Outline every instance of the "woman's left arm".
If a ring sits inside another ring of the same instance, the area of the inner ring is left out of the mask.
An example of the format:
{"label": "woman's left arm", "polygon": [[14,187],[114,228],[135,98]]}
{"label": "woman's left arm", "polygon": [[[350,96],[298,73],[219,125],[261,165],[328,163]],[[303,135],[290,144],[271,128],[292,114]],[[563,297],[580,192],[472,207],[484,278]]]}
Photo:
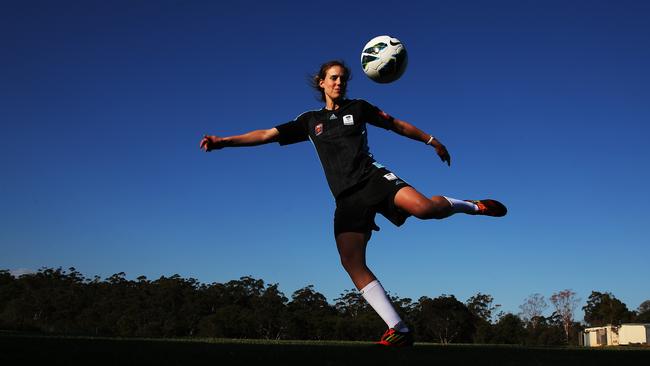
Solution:
{"label": "woman's left arm", "polygon": [[401,135],[434,147],[438,155],[442,161],[447,163],[450,166],[451,159],[446,147],[431,135],[424,132],[415,126],[405,121],[397,119],[393,119],[393,123],[392,130]]}

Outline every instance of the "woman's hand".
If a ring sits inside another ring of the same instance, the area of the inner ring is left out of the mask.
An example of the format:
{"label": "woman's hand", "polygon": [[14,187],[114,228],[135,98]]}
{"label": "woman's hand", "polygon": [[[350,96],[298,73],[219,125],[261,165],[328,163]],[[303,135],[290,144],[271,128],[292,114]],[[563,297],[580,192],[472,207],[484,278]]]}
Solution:
{"label": "woman's hand", "polygon": [[224,143],[224,139],[217,136],[210,135],[204,135],[200,142],[200,148],[207,152],[214,150],[222,149],[225,145]]}
{"label": "woman's hand", "polygon": [[443,162],[443,163],[446,162],[450,167],[450,164],[451,160],[450,155],[445,146],[437,140],[438,139],[433,138],[430,144],[435,148],[438,155]]}

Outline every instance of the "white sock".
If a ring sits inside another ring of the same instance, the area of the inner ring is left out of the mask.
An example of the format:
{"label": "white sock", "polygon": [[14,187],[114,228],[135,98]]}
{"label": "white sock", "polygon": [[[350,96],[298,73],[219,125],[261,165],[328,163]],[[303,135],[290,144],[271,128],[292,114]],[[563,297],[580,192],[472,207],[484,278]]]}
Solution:
{"label": "white sock", "polygon": [[463,213],[470,214],[474,213],[478,211],[478,207],[474,203],[456,199],[443,196],[451,205],[453,214],[458,213]]}
{"label": "white sock", "polygon": [[384,289],[378,280],[374,280],[361,289],[360,292],[364,298],[385,322],[389,328],[394,328],[398,331],[403,332],[407,332],[410,330],[404,324],[392,305]]}

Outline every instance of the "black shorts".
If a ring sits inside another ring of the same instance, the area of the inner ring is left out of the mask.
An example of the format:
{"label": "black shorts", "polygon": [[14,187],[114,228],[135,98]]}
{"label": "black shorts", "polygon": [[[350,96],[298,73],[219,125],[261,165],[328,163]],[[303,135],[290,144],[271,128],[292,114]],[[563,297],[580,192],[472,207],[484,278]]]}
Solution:
{"label": "black shorts", "polygon": [[335,237],[342,232],[352,232],[369,233],[373,230],[378,231],[379,227],[375,224],[374,220],[376,213],[380,213],[396,226],[401,226],[410,215],[394,205],[394,198],[399,189],[411,186],[385,168],[376,170],[368,180],[341,194],[336,200],[336,209],[334,217],[334,229]]}

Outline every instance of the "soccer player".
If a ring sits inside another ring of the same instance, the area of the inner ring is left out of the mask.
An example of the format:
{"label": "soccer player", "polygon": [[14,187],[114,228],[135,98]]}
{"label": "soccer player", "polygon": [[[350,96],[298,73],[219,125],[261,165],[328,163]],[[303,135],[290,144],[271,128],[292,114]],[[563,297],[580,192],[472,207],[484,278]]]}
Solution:
{"label": "soccer player", "polygon": [[379,230],[374,221],[376,213],[380,213],[397,226],[402,225],[408,217],[414,216],[420,219],[442,219],[457,213],[500,217],[506,214],[506,206],[495,200],[460,200],[443,196],[426,197],[375,160],[369,150],[366,131],[366,123],[392,131],[433,148],[442,161],[449,166],[451,159],[446,147],[434,137],[422,131],[413,125],[393,117],[365,101],[345,98],[350,71],[343,62],[335,60],[323,64],[312,80],[312,86],[318,91],[325,106],[321,109],[303,113],[294,120],[269,129],[252,131],[238,136],[222,137],[205,135],[200,141],[200,148],[207,152],[228,147],[252,146],[275,142],[285,145],[311,140],[317,152],[336,203],[334,218],[334,234],[341,262],[356,287],[372,307],[387,324],[388,329],[378,343],[387,346],[409,346],[413,344],[412,332],[396,312],[382,285],[366,264],[366,248],[373,230]]}

